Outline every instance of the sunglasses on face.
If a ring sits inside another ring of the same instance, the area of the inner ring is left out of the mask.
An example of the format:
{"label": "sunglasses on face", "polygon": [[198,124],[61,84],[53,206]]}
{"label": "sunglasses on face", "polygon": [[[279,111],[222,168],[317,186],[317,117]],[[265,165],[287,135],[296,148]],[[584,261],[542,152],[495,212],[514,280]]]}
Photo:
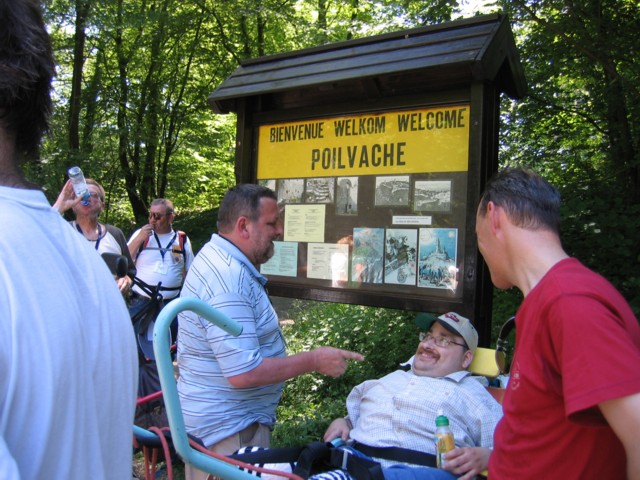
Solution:
{"label": "sunglasses on face", "polygon": [[166,216],[166,214],[163,214],[154,212],[150,212],[149,217],[149,219],[153,219],[157,221]]}

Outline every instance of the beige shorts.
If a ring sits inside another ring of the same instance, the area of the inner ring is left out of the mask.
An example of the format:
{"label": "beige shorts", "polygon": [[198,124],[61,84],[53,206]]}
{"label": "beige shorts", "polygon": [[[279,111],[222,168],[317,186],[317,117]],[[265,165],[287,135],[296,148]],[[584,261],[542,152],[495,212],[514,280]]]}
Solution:
{"label": "beige shorts", "polygon": [[[244,429],[228,437],[213,445],[207,447],[208,450],[223,455],[229,455],[246,446],[255,446],[268,448],[270,445],[271,431],[269,427],[255,422]],[[202,471],[185,464],[185,480],[206,480],[209,478],[216,478]]]}

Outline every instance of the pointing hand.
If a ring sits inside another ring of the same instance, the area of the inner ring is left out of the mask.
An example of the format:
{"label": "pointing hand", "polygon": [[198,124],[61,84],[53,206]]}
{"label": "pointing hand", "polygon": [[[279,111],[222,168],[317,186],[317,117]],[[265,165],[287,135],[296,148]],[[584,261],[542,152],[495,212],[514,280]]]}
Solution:
{"label": "pointing hand", "polygon": [[363,361],[365,357],[359,353],[332,347],[321,347],[315,350],[314,349],[315,363],[315,371],[322,374],[330,376],[335,378],[341,376],[346,370],[348,360]]}

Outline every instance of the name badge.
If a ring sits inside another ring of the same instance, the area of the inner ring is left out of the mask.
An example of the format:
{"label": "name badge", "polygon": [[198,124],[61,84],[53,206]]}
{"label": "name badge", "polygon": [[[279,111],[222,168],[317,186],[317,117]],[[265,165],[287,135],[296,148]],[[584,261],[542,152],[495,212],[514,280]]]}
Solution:
{"label": "name badge", "polygon": [[166,275],[168,272],[168,268],[164,263],[163,261],[157,261],[155,265],[154,272],[159,274]]}

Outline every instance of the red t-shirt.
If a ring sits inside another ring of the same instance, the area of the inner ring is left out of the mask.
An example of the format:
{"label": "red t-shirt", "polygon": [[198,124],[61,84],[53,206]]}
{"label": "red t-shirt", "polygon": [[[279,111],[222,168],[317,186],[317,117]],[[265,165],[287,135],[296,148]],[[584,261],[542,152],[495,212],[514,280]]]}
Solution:
{"label": "red t-shirt", "polygon": [[556,264],[527,296],[516,315],[516,345],[509,383],[503,402],[504,417],[495,430],[494,449],[489,462],[489,473],[492,480],[513,480],[551,478],[574,479],[626,479],[626,457],[622,445],[596,406],[602,402],[640,392],[640,326],[628,304],[608,281],[588,269],[575,259],[567,259]]}

